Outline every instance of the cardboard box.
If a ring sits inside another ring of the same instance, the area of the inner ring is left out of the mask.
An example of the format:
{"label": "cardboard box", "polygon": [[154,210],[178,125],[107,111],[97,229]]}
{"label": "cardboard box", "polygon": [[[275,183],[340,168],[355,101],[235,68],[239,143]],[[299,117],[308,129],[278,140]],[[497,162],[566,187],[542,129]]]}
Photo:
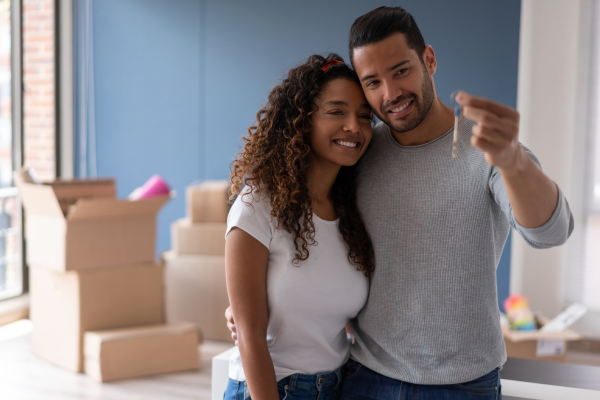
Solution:
{"label": "cardboard box", "polygon": [[[515,331],[511,330],[506,326],[502,326],[504,340],[508,357],[531,359],[556,362],[566,362],[567,348],[567,342],[581,339],[581,336],[573,330],[567,329],[561,332],[543,332],[539,330],[523,331]],[[541,327],[547,323],[549,319],[538,316],[536,318],[538,326]]]}
{"label": "cardboard box", "polygon": [[199,368],[198,330],[195,325],[187,323],[181,323],[170,325],[158,325],[112,330],[85,332],[84,341],[85,372],[98,381],[104,382],[130,378]]}
{"label": "cardboard box", "polygon": [[224,314],[229,302],[226,285],[224,256],[182,255],[171,251],[163,253],[165,263],[165,305],[167,322],[172,323],[183,321],[191,322],[199,326],[205,339],[232,341],[231,334],[226,325]]}
{"label": "cardboard box", "polygon": [[163,266],[154,264],[140,264],[136,265],[63,272],[58,272],[42,268],[30,267],[31,319],[33,324],[32,341],[32,350],[34,354],[72,371],[79,372],[83,371],[83,332],[89,331],[145,325],[160,324],[164,322],[163,296],[164,292]]}
{"label": "cardboard box", "polygon": [[76,191],[91,193],[93,184],[74,183],[61,182],[57,184],[42,185],[21,182],[18,184],[26,213],[27,260],[30,265],[63,271],[149,262],[154,262],[156,230],[156,215],[163,205],[169,200],[170,196],[160,196],[137,201],[121,200],[111,197],[89,198],[79,197],[75,204],[70,206],[66,216],[62,212],[60,198],[77,198]]}
{"label": "cardboard box", "polygon": [[192,222],[226,222],[231,205],[228,203],[230,183],[227,181],[205,181],[199,185],[195,185],[189,186],[186,190],[188,212],[188,216]]}
{"label": "cardboard box", "polygon": [[215,255],[225,255],[225,234],[227,227],[227,223],[193,223],[187,219],[181,219],[176,221],[171,225],[172,239],[172,249],[178,254]]}
{"label": "cardboard box", "polygon": [[229,361],[233,353],[236,349],[235,346],[212,358],[211,383],[211,400],[222,400],[229,380]]}

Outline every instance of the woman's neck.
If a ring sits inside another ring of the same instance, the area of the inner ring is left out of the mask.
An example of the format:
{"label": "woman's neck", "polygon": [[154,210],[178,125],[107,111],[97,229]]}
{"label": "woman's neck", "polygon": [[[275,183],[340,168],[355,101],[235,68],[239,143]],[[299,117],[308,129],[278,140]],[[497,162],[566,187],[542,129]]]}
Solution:
{"label": "woman's neck", "polygon": [[331,190],[341,168],[341,166],[327,162],[320,162],[315,160],[308,173],[307,180],[307,184],[311,201],[311,206],[313,211],[319,218],[327,220],[334,220],[338,217],[335,212],[331,198]]}

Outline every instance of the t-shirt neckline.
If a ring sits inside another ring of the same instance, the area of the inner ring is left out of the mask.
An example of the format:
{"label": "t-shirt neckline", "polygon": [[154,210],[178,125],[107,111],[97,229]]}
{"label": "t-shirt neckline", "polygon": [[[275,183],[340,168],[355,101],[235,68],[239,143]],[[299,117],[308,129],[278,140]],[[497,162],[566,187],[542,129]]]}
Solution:
{"label": "t-shirt neckline", "polygon": [[313,212],[313,218],[315,218],[319,221],[323,222],[324,223],[330,224],[334,224],[338,222],[339,220],[339,218],[334,219],[336,220],[331,221],[320,218],[317,214]]}

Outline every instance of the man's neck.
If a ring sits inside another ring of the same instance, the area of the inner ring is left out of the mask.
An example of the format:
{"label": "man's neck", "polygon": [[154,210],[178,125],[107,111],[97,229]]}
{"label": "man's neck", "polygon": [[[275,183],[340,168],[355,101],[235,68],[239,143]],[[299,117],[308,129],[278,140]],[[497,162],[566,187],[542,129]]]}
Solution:
{"label": "man's neck", "polygon": [[434,140],[441,136],[452,128],[454,121],[454,117],[453,110],[446,106],[436,95],[436,97],[428,113],[421,123],[413,130],[405,132],[397,132],[392,129],[390,129],[396,141],[403,146],[415,146],[424,144]]}

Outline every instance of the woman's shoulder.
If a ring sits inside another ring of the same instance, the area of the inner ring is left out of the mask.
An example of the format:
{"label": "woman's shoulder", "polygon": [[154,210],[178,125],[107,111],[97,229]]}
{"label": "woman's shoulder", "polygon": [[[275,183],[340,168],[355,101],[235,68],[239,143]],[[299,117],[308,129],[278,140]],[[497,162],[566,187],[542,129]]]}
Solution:
{"label": "woman's shoulder", "polygon": [[271,215],[271,209],[269,197],[257,188],[250,186],[246,186],[240,192],[233,204],[229,213],[227,221],[227,235],[231,229],[235,227],[240,228],[259,240],[265,247],[269,248],[271,240],[276,229],[274,221]]}
{"label": "woman's shoulder", "polygon": [[256,186],[246,185],[237,196],[231,208],[230,215],[237,215],[249,218],[249,217],[270,218],[272,206],[271,208],[270,198],[262,189]]}

